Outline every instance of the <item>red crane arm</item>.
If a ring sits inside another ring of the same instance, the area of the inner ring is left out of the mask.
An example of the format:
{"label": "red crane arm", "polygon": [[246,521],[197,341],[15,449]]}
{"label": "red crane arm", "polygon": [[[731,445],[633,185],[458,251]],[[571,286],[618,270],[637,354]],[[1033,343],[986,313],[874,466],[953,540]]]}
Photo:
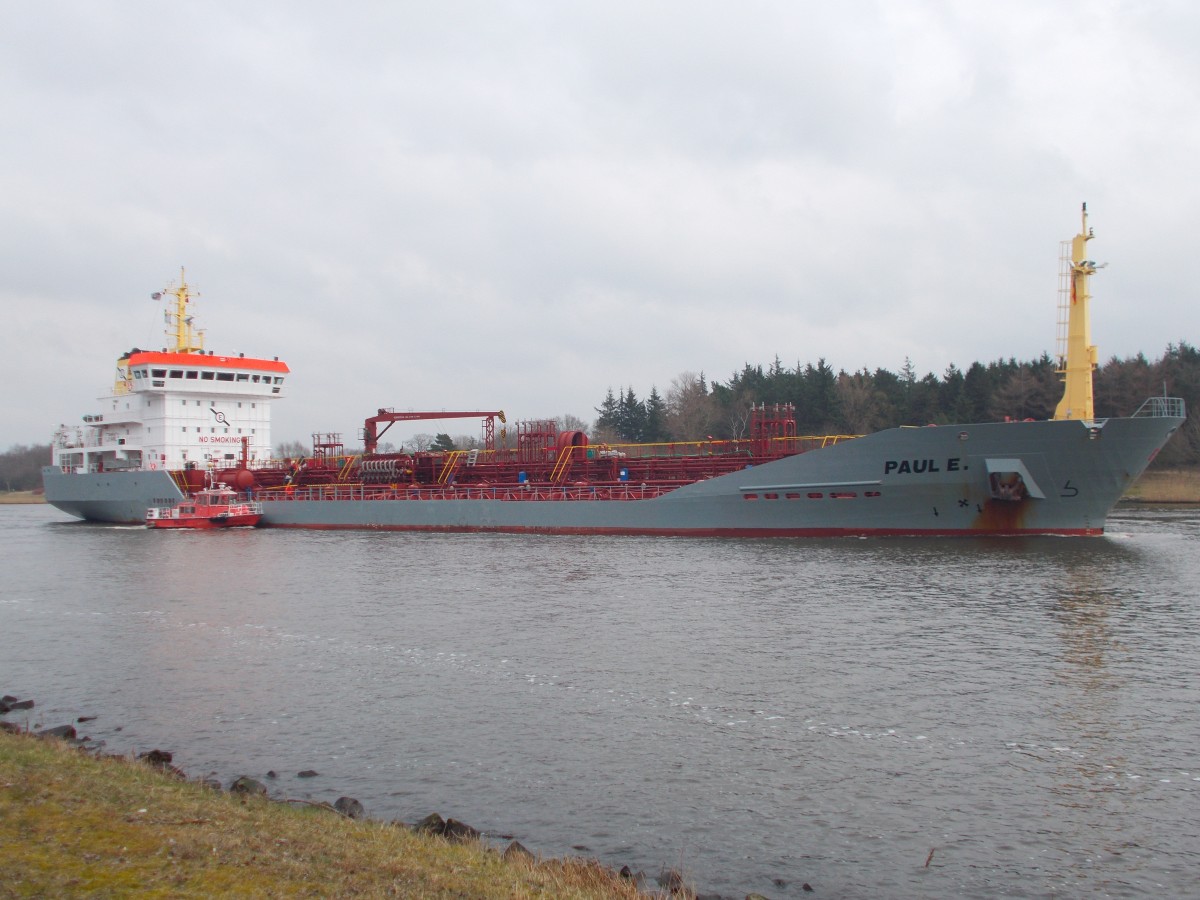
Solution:
{"label": "red crane arm", "polygon": [[[379,409],[377,415],[365,419],[363,433],[364,453],[369,454],[375,453],[381,436],[396,422],[401,421],[434,420],[456,418],[483,418],[487,437],[487,449],[494,449],[494,421],[497,417],[502,424],[506,421],[504,411],[476,411],[464,412],[442,411],[420,412],[408,411],[400,412],[390,409]],[[382,422],[384,427],[378,428]]]}

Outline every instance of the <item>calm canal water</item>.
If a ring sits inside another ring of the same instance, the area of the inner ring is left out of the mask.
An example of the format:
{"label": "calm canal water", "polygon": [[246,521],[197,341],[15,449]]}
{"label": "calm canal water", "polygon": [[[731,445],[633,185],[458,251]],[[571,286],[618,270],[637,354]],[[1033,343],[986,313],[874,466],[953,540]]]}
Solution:
{"label": "calm canal water", "polygon": [[1122,509],[1101,539],[749,541],[254,531],[175,533],[80,524],[44,506],[0,507],[5,562],[0,574],[0,691],[36,699],[28,724],[55,725],[96,714],[86,731],[116,753],[167,748],[190,776],[279,773],[275,796],[360,799],[373,818],[415,821],[433,810],[517,839],[544,856],[579,853],[656,875],[663,866],[681,867],[699,890],[729,896],[799,897],[807,881],[820,897],[1096,896],[1128,897],[1195,896],[1200,879],[1199,509]]}

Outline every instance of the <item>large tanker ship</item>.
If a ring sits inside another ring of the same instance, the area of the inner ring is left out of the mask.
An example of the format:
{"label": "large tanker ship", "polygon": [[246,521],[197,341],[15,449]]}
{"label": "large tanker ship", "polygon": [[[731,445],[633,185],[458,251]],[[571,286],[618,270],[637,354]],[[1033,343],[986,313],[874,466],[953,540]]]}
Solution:
{"label": "large tanker ship", "polygon": [[[289,367],[275,360],[206,354],[191,327],[190,293],[182,277],[167,317],[175,347],[161,351],[134,350],[118,359],[115,389],[78,428],[60,427],[44,477],[47,501],[67,512],[94,521],[140,523],[149,507],[170,505],[210,483],[223,481],[261,502],[265,527],[765,537],[877,536],[1102,535],[1108,512],[1186,418],[1179,398],[1152,397],[1130,416],[1096,419],[1091,384],[1098,351],[1090,344],[1089,280],[1098,267],[1084,253],[1091,234],[1084,205],[1082,231],[1064,246],[1060,276],[1059,362],[1065,390],[1052,420],[893,428],[866,436],[799,436],[791,406],[756,406],[750,411],[748,436],[729,440],[613,445],[591,443],[583,431],[560,431],[553,420],[518,421],[510,440],[503,411],[410,412],[381,409],[364,421],[362,452],[347,452],[339,434],[314,434],[313,456],[302,460],[274,460],[270,454],[269,404],[280,396]],[[394,422],[469,416],[482,420],[482,440],[476,449],[404,453],[381,452],[380,437]]]}

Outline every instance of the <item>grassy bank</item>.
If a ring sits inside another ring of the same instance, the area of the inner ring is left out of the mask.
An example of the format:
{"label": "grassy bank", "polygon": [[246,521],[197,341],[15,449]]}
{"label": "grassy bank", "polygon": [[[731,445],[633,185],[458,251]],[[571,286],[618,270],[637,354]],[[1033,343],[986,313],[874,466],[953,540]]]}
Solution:
{"label": "grassy bank", "polygon": [[59,741],[0,732],[0,895],[22,897],[97,895],[106,896],[208,897],[212,895],[523,898],[646,898],[633,885],[595,862],[582,860],[508,861],[478,841],[459,844],[415,833],[400,825],[350,820],[328,810],[224,793],[163,773],[141,762],[92,756]]}
{"label": "grassy bank", "polygon": [[15,504],[38,503],[45,503],[45,498],[41,491],[4,491],[0,493],[0,504]]}
{"label": "grassy bank", "polygon": [[1146,471],[1124,495],[1123,500],[1135,502],[1200,504],[1200,469],[1165,469]]}

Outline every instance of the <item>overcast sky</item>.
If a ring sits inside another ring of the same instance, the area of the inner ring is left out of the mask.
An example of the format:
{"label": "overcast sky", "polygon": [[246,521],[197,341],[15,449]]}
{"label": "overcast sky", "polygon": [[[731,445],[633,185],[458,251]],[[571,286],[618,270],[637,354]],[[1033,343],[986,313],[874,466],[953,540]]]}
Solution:
{"label": "overcast sky", "polygon": [[[747,362],[900,369],[907,356],[921,374],[971,362],[1054,353],[1059,242],[1076,234],[1083,200],[1096,234],[1089,255],[1111,265],[1093,280],[1093,338],[1102,356],[1160,355],[1169,342],[1200,343],[1200,317],[1193,288],[1200,158],[1200,5],[1179,2],[591,2],[45,2],[0,6],[0,294],[6,403],[0,446],[48,441],[56,425],[95,410],[123,350],[163,346],[161,308],[150,299],[186,266],[209,350],[285,359],[294,372],[273,417],[275,442],[340,430],[349,439],[376,408],[505,409],[511,420],[571,414],[591,421],[607,389],[631,384],[640,397],[689,369],[723,381]],[[470,424],[416,428],[465,433]]]}

